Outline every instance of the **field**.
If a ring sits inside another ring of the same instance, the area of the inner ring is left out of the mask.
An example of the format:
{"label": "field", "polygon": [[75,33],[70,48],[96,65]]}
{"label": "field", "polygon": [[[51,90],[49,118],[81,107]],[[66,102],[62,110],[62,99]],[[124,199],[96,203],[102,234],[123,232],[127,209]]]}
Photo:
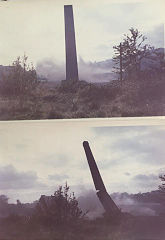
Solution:
{"label": "field", "polygon": [[15,217],[15,218],[1,221],[1,228],[0,233],[1,235],[0,240],[65,240],[63,239],[70,240],[78,239],[83,240],[164,240],[165,235],[165,231],[164,227],[165,217],[152,216],[148,217],[143,216],[137,217],[127,216],[121,223],[116,226],[111,224],[103,218],[99,218],[95,220],[83,220],[79,222],[60,226],[43,226],[39,225],[35,222],[26,221]]}
{"label": "field", "polygon": [[113,81],[109,83],[99,85],[88,83],[84,81],[74,82],[68,83],[65,81],[58,85],[51,82],[43,82],[39,84],[35,90],[29,95],[20,100],[19,96],[8,96],[0,95],[0,120],[13,120],[36,119],[59,119],[82,118],[87,118],[120,117],[156,116],[160,116],[165,115],[165,95],[164,97],[165,84],[162,77],[159,81],[143,80],[137,82],[125,81],[121,86],[118,80]]}

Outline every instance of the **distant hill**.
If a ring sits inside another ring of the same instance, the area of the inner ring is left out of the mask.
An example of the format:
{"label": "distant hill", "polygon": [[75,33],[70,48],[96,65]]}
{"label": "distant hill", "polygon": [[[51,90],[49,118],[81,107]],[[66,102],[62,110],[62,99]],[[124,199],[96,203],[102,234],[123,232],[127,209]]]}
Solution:
{"label": "distant hill", "polygon": [[92,63],[91,61],[91,65],[94,67],[97,67],[103,69],[107,69],[105,70],[109,69],[109,70],[113,68],[113,60],[112,59],[108,59],[103,61],[98,62],[94,62]]}

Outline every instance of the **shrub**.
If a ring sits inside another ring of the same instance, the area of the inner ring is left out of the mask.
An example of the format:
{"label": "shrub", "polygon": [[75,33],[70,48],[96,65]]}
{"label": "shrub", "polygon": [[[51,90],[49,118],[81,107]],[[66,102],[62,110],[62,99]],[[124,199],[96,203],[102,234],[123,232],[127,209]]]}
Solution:
{"label": "shrub", "polygon": [[40,219],[43,224],[49,226],[53,224],[58,225],[65,224],[79,220],[84,215],[78,205],[78,202],[73,192],[71,195],[69,192],[69,187],[66,182],[66,184],[64,187],[60,186],[59,186],[58,190],[56,190],[53,196],[46,196],[42,195],[36,207],[36,211],[35,216]]}
{"label": "shrub", "polygon": [[31,67],[27,62],[28,57],[25,54],[22,58],[22,60],[19,56],[13,63],[9,70],[5,73],[3,75],[1,82],[1,86],[0,91],[1,95],[8,97],[14,97],[19,99],[21,106],[27,97],[31,96],[33,91],[35,90],[39,83],[39,82],[36,71],[31,63]]}

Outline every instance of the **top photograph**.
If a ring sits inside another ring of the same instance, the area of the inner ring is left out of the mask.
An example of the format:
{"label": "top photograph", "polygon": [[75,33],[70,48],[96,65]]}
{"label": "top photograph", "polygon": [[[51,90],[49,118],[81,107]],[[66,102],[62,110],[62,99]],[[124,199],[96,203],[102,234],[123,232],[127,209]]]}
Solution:
{"label": "top photograph", "polygon": [[1,33],[0,42],[0,121],[13,120],[63,119],[98,118],[130,117],[165,116],[165,71],[164,38],[164,14],[165,4],[164,0],[87,0],[72,0],[68,1],[60,0],[0,0],[0,29]]}

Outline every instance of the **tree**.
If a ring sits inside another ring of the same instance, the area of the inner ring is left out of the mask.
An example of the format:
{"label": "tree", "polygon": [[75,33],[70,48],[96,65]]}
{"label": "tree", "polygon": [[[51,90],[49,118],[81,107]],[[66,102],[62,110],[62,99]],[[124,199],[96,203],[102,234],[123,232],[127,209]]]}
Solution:
{"label": "tree", "polygon": [[9,198],[5,195],[0,195],[0,203],[1,207],[3,205],[8,205],[8,200]]}
{"label": "tree", "polygon": [[22,206],[22,204],[20,200],[18,198],[17,200],[16,203],[17,201],[17,206],[20,206],[18,207]]}
{"label": "tree", "polygon": [[58,190],[55,191],[54,195],[49,197],[47,196],[42,195],[40,198],[38,203],[36,207],[36,215],[41,219],[45,220],[46,223],[52,224],[63,224],[65,223],[77,221],[79,219],[83,216],[82,212],[78,205],[78,202],[73,192],[71,195],[69,192],[69,187],[66,182],[66,184],[64,187],[60,186],[59,186]]}
{"label": "tree", "polygon": [[0,195],[0,216],[6,216],[8,214],[9,210],[8,197],[5,195]]}
{"label": "tree", "polygon": [[39,82],[36,71],[34,68],[33,64],[29,65],[27,62],[28,58],[25,54],[22,58],[18,57],[9,68],[8,71],[3,74],[3,77],[1,81],[1,86],[0,90],[2,95],[9,97],[14,97],[19,99],[21,107],[23,105],[24,101],[27,97],[31,96],[34,91],[38,85],[40,83]]}
{"label": "tree", "polygon": [[164,193],[165,193],[165,175],[160,175],[159,177],[162,182],[163,182],[162,185],[159,185],[159,190]]}
{"label": "tree", "polygon": [[151,62],[152,60],[152,63],[150,68],[152,68],[152,74],[153,72],[154,71],[157,77],[162,78],[164,79],[162,79],[164,82],[165,66],[165,58],[164,49],[162,48],[157,48],[159,49],[155,49],[153,52]]}
{"label": "tree", "polygon": [[138,79],[140,75],[142,59],[150,57],[151,53],[152,47],[147,44],[144,43],[146,39],[146,38],[143,34],[142,35],[138,29],[131,28],[129,29],[130,33],[129,34],[125,34],[124,37],[123,41],[118,45],[113,47],[115,51],[115,55],[113,58],[114,61],[117,66],[118,67],[114,66],[115,69],[117,69],[117,73],[120,74],[120,79],[122,79],[122,75],[123,75],[125,79],[133,80],[134,79]]}
{"label": "tree", "polygon": [[120,78],[119,76],[120,80],[120,81],[122,85],[123,75],[123,55],[122,57],[123,53],[123,47],[121,42],[118,46],[115,46],[113,47],[115,52],[115,57],[114,55],[113,60],[115,64],[114,68],[115,70],[114,72],[119,74]]}

